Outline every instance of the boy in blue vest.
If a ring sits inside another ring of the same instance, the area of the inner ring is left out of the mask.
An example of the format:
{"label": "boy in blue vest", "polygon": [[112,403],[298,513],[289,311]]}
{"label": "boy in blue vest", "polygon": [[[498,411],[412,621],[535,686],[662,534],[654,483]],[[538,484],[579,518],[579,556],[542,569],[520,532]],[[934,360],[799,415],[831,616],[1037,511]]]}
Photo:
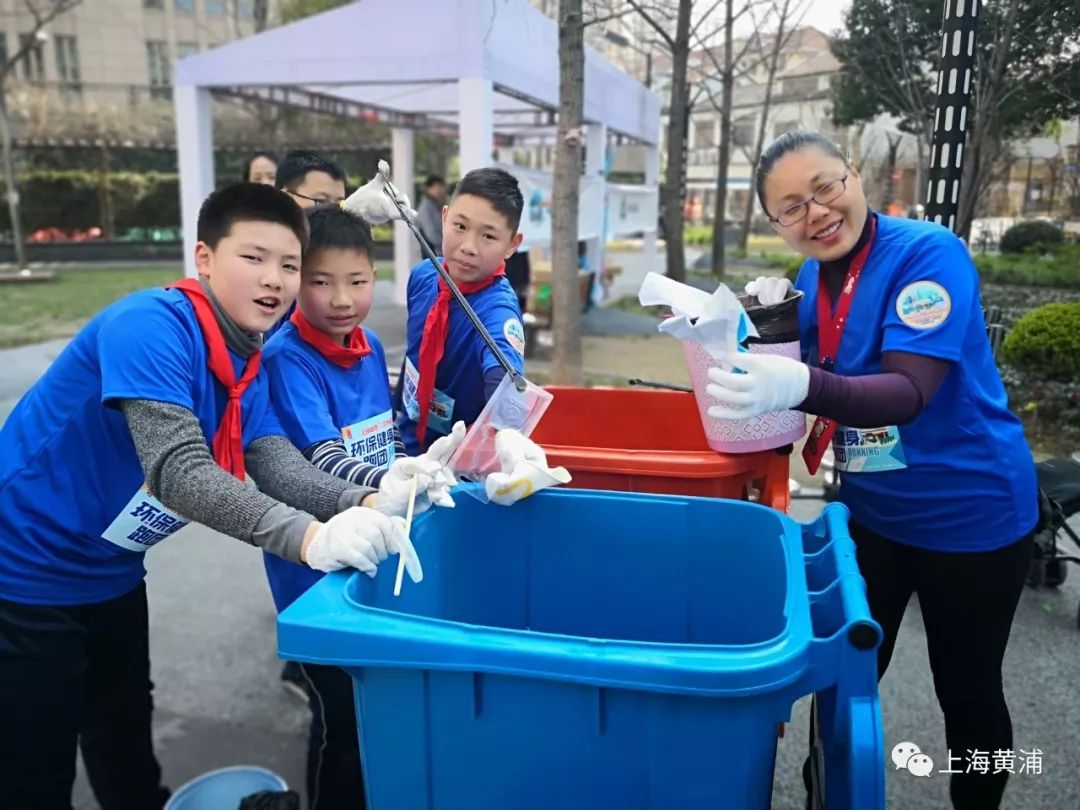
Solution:
{"label": "boy in blue vest", "polygon": [[[450,432],[456,421],[474,422],[506,373],[467,317],[430,261],[424,261],[411,270],[408,286],[407,351],[397,405],[399,427],[406,451],[414,455]],[[513,367],[520,373],[524,371],[524,333],[517,297],[505,276],[505,262],[520,246],[523,235],[517,231],[524,203],[517,179],[507,172],[493,167],[470,171],[459,181],[449,205],[443,211],[443,264]]]}
{"label": "boy in blue vest", "polygon": [[413,576],[421,576],[401,518],[387,516],[396,506],[374,490],[316,470],[288,441],[270,403],[268,378],[261,368],[261,333],[281,317],[296,295],[308,232],[303,213],[285,194],[267,186],[241,183],[210,194],[199,212],[195,265],[200,277],[130,295],[103,310],[83,329],[17,405],[0,432],[0,738],[0,795],[4,808],[69,808],[79,741],[90,781],[102,810],[157,810],[168,797],[152,747],[147,607],[142,554],[192,520],[320,572],[353,566],[373,575],[377,564],[391,554],[407,553]]}
{"label": "boy in blue vest", "polygon": [[[376,273],[370,229],[363,219],[332,205],[307,209],[311,235],[295,311],[266,347],[265,360],[275,406],[289,439],[314,466],[342,479],[381,491],[380,509],[403,510],[407,504],[410,477],[417,474],[434,485],[420,492],[415,509],[422,512],[434,499],[446,506],[453,503],[436,482],[450,486],[453,477],[440,478],[445,461],[465,432],[461,424],[454,439],[443,438],[424,456],[407,459],[394,425],[384,348],[376,334],[361,326],[373,303]],[[351,677],[338,667],[300,664],[312,711],[308,754],[307,789],[310,807],[364,807],[364,796]],[[284,609],[324,575],[319,571],[266,553],[266,571],[277,611]]]}

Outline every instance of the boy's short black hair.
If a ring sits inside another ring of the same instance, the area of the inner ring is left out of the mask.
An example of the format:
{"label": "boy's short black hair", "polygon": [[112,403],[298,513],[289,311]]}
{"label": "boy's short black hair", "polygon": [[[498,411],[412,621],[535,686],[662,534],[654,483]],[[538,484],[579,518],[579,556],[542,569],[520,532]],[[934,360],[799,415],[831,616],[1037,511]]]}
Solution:
{"label": "boy's short black hair", "polygon": [[523,197],[517,179],[507,171],[497,168],[483,168],[468,172],[458,183],[453,194],[453,199],[466,195],[476,196],[487,200],[495,210],[504,216],[512,232],[516,232],[520,222],[524,204]]}
{"label": "boy's short black hair", "polygon": [[433,175],[428,176],[424,185],[426,189],[428,189],[435,185],[439,184],[445,186],[446,184],[445,178],[439,175]]}
{"label": "boy's short black hair", "polygon": [[277,168],[275,185],[279,189],[295,191],[304,180],[309,172],[316,171],[322,172],[339,181],[346,183],[346,174],[337,163],[312,150],[293,150],[286,154]]}
{"label": "boy's short black hair", "polygon": [[365,255],[370,261],[374,261],[374,247],[370,227],[364,219],[335,205],[323,205],[312,206],[306,211],[310,232],[310,237],[306,255],[306,259],[311,259],[318,251],[326,249],[337,249],[353,251]]}
{"label": "boy's short black hair", "polygon": [[302,252],[306,251],[309,239],[307,222],[303,212],[294,200],[281,191],[265,184],[239,183],[227,186],[212,193],[206,198],[200,208],[197,226],[197,240],[207,244],[212,250],[216,249],[221,240],[229,235],[234,223],[248,221],[265,222],[283,225],[293,232],[300,242]]}

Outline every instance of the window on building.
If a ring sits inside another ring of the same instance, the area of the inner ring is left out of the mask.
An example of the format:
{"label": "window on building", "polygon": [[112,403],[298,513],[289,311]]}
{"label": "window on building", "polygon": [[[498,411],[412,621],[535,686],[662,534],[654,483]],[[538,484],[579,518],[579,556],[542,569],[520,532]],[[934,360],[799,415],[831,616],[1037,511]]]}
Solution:
{"label": "window on building", "polygon": [[31,82],[43,82],[45,78],[44,61],[42,43],[32,34],[19,34],[19,44],[20,50],[27,49],[20,61],[21,67],[21,74],[24,80]]}
{"label": "window on building", "polygon": [[240,20],[251,20],[254,16],[254,0],[236,0],[237,15]]}
{"label": "window on building", "polygon": [[143,6],[145,9],[164,10],[164,0],[143,0]]}
{"label": "window on building", "polygon": [[225,0],[204,0],[205,13],[207,17],[224,17],[226,12],[225,5]]}
{"label": "window on building", "polygon": [[78,54],[77,41],[75,36],[57,35],[54,40],[58,79],[62,82],[70,84],[78,84],[81,80],[81,75]]}
{"label": "window on building", "polygon": [[798,121],[780,121],[773,127],[773,139],[777,138],[787,132],[801,128]]}
{"label": "window on building", "polygon": [[819,76],[798,76],[782,79],[782,94],[786,96],[801,97],[809,96],[815,94],[819,88]]}
{"label": "window on building", "polygon": [[704,149],[716,146],[715,131],[715,121],[711,118],[707,119],[694,121],[695,135],[695,148]]}
{"label": "window on building", "polygon": [[8,55],[7,50],[6,32],[0,32],[0,64],[6,64]]}
{"label": "window on building", "polygon": [[177,42],[177,58],[180,59],[190,56],[199,52],[199,47],[197,43],[189,42]]}
{"label": "window on building", "polygon": [[169,87],[171,83],[170,68],[167,43],[163,41],[146,41],[149,82],[151,89],[151,98],[169,98]]}
{"label": "window on building", "polygon": [[174,0],[174,9],[177,13],[193,15],[195,8],[195,0]]}
{"label": "window on building", "polygon": [[740,147],[745,146],[750,147],[754,144],[757,132],[756,121],[754,117],[744,117],[733,122],[733,141],[735,145]]}

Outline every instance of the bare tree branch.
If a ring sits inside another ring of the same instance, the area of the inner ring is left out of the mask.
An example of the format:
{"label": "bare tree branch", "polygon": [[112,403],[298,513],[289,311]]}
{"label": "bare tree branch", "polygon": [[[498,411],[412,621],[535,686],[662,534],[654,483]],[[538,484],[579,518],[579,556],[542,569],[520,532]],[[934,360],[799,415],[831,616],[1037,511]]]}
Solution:
{"label": "bare tree branch", "polygon": [[660,24],[656,17],[646,9],[644,5],[636,0],[626,0],[632,9],[638,12],[648,25],[653,28],[670,49],[674,50],[675,46],[674,37],[671,36],[666,27]]}
{"label": "bare tree branch", "polygon": [[[695,38],[701,25],[708,20],[712,14],[725,0],[716,0],[710,8],[703,14],[699,18],[698,22],[692,26],[690,32],[691,38]],[[723,29],[722,25],[715,29],[713,33]]]}
{"label": "bare tree branch", "polygon": [[632,14],[637,13],[635,9],[631,7],[627,7],[620,10],[608,12],[603,14],[598,13],[594,7],[593,12],[593,16],[586,16],[583,20],[583,26],[586,27],[593,25],[604,23],[614,20],[623,18]]}

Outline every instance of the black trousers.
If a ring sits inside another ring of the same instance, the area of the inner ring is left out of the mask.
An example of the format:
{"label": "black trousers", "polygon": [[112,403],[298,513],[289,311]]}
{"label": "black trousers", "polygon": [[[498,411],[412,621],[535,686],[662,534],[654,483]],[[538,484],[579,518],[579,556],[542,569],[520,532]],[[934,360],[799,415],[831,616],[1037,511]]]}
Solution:
{"label": "black trousers", "polygon": [[300,664],[309,686],[309,701],[312,713],[308,747],[306,783],[309,810],[362,810],[366,808],[352,679],[344,670],[337,667],[309,664]]}
{"label": "black trousers", "polygon": [[[857,550],[857,561],[866,583],[870,613],[883,629],[883,640],[878,652],[878,678],[882,677],[889,666],[902,619],[912,593],[918,596],[927,638],[928,653],[936,694],[945,718],[947,748],[959,761],[935,763],[936,769],[964,769],[969,750],[985,752],[992,758],[995,751],[1013,749],[1012,725],[1002,686],[1002,665],[1014,615],[1025,582],[1033,548],[1033,532],[1005,547],[982,553],[952,553],[929,551],[892,541],[852,521],[850,528]],[[955,810],[997,810],[1009,775],[1005,772],[996,775],[973,772],[951,774],[950,795]]]}
{"label": "black trousers", "polygon": [[28,810],[70,810],[77,742],[80,746],[91,785],[102,810],[161,810],[170,793],[161,784],[161,770],[152,750],[151,727],[152,704],[148,641],[148,616],[145,586],[141,586],[120,597],[97,604],[60,607],[27,605],[0,600],[0,807]]}

